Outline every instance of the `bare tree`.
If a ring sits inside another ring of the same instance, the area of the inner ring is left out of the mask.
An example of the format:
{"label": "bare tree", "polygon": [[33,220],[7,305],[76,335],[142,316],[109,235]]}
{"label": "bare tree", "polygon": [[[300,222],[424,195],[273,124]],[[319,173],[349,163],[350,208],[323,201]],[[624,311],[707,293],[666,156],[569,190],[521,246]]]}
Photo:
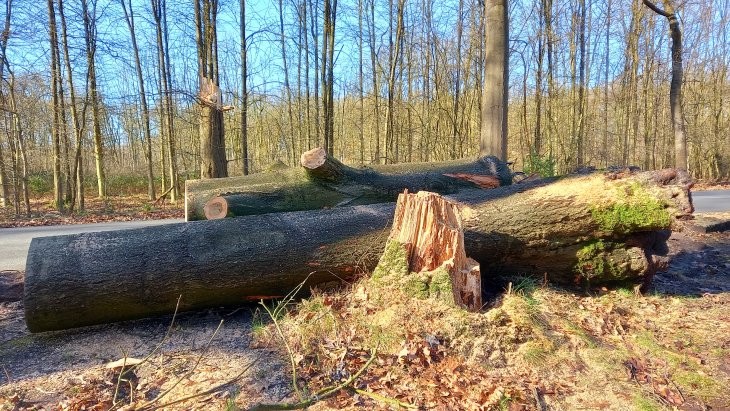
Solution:
{"label": "bare tree", "polygon": [[485,72],[482,108],[482,117],[480,147],[480,154],[485,155],[494,155],[504,160],[507,156],[507,136],[508,130],[507,123],[509,66],[508,23],[508,7],[507,0],[485,0],[486,37]]}
{"label": "bare tree", "polygon": [[[145,145],[145,155],[147,163],[148,197],[151,201],[155,199],[155,190],[152,157],[150,115],[146,95],[141,62],[135,29],[134,14],[133,8],[131,0],[120,0],[124,12],[125,18],[130,34],[134,54],[135,66],[138,81],[144,131]],[[126,1],[128,1],[128,8]]]}
{"label": "bare tree", "polygon": [[64,213],[64,204],[61,169],[60,137],[61,109],[61,105],[60,101],[63,97],[59,89],[60,67],[58,59],[58,41],[55,14],[55,10],[53,0],[47,0],[49,23],[49,30],[51,53],[52,110],[53,110],[52,129],[53,159],[53,173],[55,205],[59,212]]}
{"label": "bare tree", "polygon": [[664,9],[662,10],[649,0],[643,0],[644,4],[656,13],[667,18],[669,23],[670,35],[672,42],[671,46],[672,64],[672,74],[670,88],[670,102],[675,151],[675,167],[682,169],[688,169],[688,161],[687,144],[685,132],[684,115],[682,107],[683,60],[682,59],[682,34],[679,20],[671,0],[663,0]]}
{"label": "bare tree", "polygon": [[102,121],[100,112],[95,61],[96,47],[96,13],[95,11],[96,3],[93,3],[92,13],[90,15],[87,0],[81,0],[84,26],[84,36],[86,49],[89,83],[89,89],[92,111],[94,143],[94,152],[96,164],[98,195],[101,198],[106,197],[106,181],[104,167],[104,156],[101,126]]}
{"label": "bare tree", "polygon": [[228,176],[225,143],[222,98],[219,86],[219,77],[217,53],[217,25],[216,21],[218,0],[196,0],[195,4],[196,26],[196,36],[198,53],[200,88],[200,124],[199,129],[201,164],[201,178],[216,178]]}
{"label": "bare tree", "polygon": [[246,30],[246,9],[245,0],[239,0],[240,12],[240,30],[241,52],[241,81],[242,85],[241,96],[241,145],[242,171],[244,175],[249,174],[248,133],[248,86],[247,82],[248,72],[248,65]]}

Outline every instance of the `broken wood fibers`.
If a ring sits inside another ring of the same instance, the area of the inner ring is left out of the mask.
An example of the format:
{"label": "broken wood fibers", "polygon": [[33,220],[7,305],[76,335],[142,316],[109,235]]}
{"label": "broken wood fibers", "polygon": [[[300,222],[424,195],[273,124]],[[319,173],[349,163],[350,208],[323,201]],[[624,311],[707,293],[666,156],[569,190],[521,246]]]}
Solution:
{"label": "broken wood fibers", "polygon": [[482,308],[480,266],[476,261],[466,256],[461,212],[458,203],[449,201],[437,194],[424,191],[412,194],[406,190],[398,197],[392,230],[388,239],[403,244],[406,250],[409,264],[409,272],[428,272],[443,268],[450,274],[454,301],[459,305],[471,311],[478,311]]}

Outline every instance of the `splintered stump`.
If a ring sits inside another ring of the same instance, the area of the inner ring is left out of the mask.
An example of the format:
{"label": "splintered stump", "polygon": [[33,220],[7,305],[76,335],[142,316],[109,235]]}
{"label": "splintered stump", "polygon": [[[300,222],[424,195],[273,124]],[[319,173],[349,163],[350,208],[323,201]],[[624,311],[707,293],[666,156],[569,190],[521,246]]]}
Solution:
{"label": "splintered stump", "polygon": [[405,248],[409,274],[429,278],[429,283],[434,272],[442,270],[449,274],[454,303],[471,311],[478,311],[482,308],[481,277],[479,263],[466,256],[461,213],[457,204],[447,200],[437,194],[423,191],[411,195],[407,191],[398,197],[393,224],[388,241],[397,242]]}
{"label": "splintered stump", "polygon": [[[167,225],[131,230],[36,238],[31,243],[26,267],[24,302],[28,327],[33,332],[61,329],[144,317],[173,312],[177,298],[182,295],[180,310],[240,304],[245,301],[285,295],[307,278],[309,285],[348,278],[373,270],[383,252],[396,207],[395,202],[320,210],[258,215],[238,218]],[[553,283],[586,286],[647,283],[666,264],[667,240],[674,221],[691,215],[690,179],[686,172],[672,169],[640,173],[598,173],[496,188],[460,191],[447,199],[462,204],[458,215],[453,207],[408,194],[414,199],[399,207],[392,244],[410,243],[415,257],[410,263],[416,273],[450,262],[455,278],[472,269],[462,249],[490,275],[532,275]],[[460,296],[458,301],[476,308],[479,300]],[[466,275],[463,290],[477,290],[468,282],[478,276]],[[464,240],[452,241],[455,231],[463,232]],[[428,283],[435,288],[443,288],[433,281]],[[425,218],[427,209],[435,214]]]}
{"label": "splintered stump", "polygon": [[424,190],[445,194],[453,194],[465,189],[497,187],[511,183],[511,173],[506,163],[489,156],[472,161],[462,160],[432,163],[416,163],[357,168],[347,166],[328,154],[321,147],[302,153],[300,167],[246,176],[216,179],[186,181],[185,212],[187,220],[215,219],[278,212],[312,210],[325,208],[393,202],[404,189],[414,192]]}

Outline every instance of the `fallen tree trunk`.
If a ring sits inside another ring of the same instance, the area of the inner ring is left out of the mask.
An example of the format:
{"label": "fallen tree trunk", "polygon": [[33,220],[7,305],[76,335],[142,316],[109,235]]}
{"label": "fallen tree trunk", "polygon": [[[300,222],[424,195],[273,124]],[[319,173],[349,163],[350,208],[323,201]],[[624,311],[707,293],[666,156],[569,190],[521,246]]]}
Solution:
{"label": "fallen tree trunk", "polygon": [[247,176],[218,179],[194,180],[186,182],[185,213],[188,221],[260,214],[275,212],[312,210],[344,206],[371,204],[394,201],[405,188],[412,192],[423,190],[446,194],[451,194],[463,189],[482,187],[496,187],[510,184],[512,176],[507,164],[491,156],[481,158],[475,161],[456,161],[437,163],[416,163],[382,166],[372,169],[366,168],[360,169],[347,166],[330,156],[321,147],[301,154],[301,168]]}
{"label": "fallen tree trunk", "polygon": [[[248,300],[284,295],[307,277],[309,285],[348,278],[373,269],[381,252],[396,205],[387,203],[325,210],[261,215],[233,219],[177,224],[140,229],[32,239],[27,262],[25,292],[26,321],[30,330],[36,332],[144,317],[172,311],[178,296],[182,295],[181,310],[233,304]],[[597,174],[483,190],[462,191],[451,198],[464,204],[462,209],[466,253],[480,263],[482,271],[491,275],[512,274],[546,276],[555,283],[587,283],[594,285],[618,282],[645,283],[663,266],[667,231],[674,220],[692,213],[689,178],[684,171],[666,170],[634,174]]]}

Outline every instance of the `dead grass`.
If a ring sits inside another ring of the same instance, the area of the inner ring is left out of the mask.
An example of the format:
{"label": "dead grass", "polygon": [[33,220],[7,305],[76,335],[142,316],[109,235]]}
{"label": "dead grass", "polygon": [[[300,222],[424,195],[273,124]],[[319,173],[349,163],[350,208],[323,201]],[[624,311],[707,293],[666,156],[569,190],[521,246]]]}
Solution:
{"label": "dead grass", "polygon": [[[285,336],[293,350],[302,388],[315,390],[342,379],[354,371],[370,348],[380,346],[378,360],[354,387],[423,408],[466,409],[533,409],[547,406],[559,409],[661,410],[680,406],[722,409],[730,408],[730,294],[710,294],[697,298],[662,295],[638,296],[627,290],[603,291],[596,295],[584,295],[537,284],[530,280],[514,282],[522,285],[502,294],[494,306],[482,313],[466,313],[443,299],[410,297],[397,282],[366,278],[338,293],[317,293],[297,306],[281,321]],[[387,408],[388,404],[371,397],[344,392],[319,407],[324,409]],[[270,328],[262,328],[258,336],[260,343],[278,344]]]}

